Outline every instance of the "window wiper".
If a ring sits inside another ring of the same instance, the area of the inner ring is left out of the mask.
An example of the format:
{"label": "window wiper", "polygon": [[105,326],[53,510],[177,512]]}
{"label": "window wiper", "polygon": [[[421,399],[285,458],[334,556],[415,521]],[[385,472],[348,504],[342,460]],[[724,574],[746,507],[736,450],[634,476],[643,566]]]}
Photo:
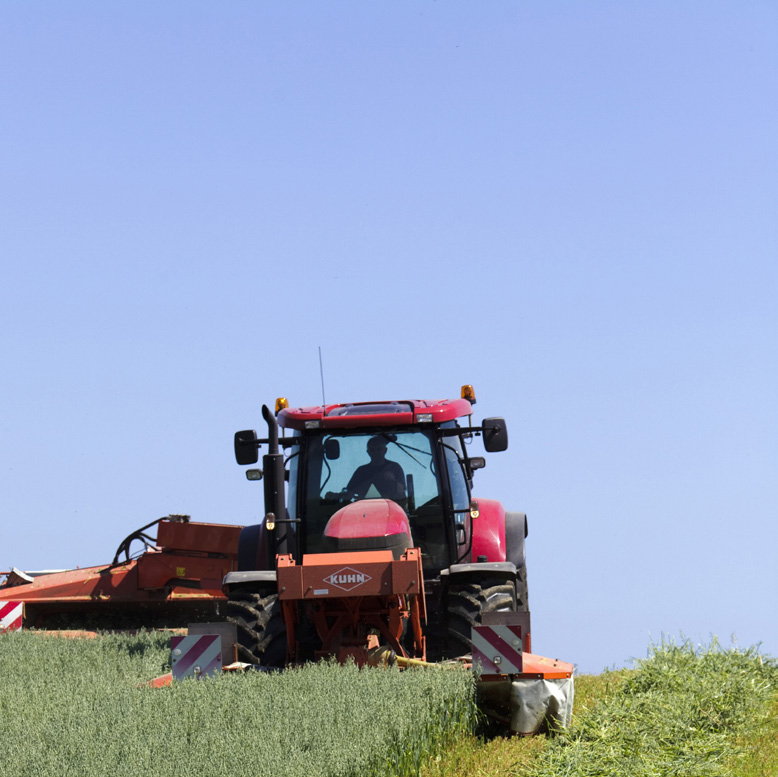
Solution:
{"label": "window wiper", "polygon": [[411,458],[421,467],[426,466],[408,451],[412,450],[420,454],[425,455],[429,455],[431,459],[431,454],[423,450],[397,442],[396,440],[390,440],[391,443],[395,445],[399,448],[407,455]]}

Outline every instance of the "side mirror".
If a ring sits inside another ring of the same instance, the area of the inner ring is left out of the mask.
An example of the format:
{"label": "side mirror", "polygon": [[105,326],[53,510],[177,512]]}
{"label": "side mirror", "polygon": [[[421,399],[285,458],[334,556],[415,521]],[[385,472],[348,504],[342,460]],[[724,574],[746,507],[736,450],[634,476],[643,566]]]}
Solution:
{"label": "side mirror", "polygon": [[468,460],[468,466],[470,474],[476,470],[486,467],[486,461],[484,457],[477,456],[479,457],[470,457]]}
{"label": "side mirror", "polygon": [[255,430],[243,430],[235,433],[234,444],[235,457],[238,464],[242,466],[254,464],[258,462],[258,454],[257,435]]}
{"label": "side mirror", "polygon": [[340,455],[340,451],[339,440],[332,438],[328,438],[324,444],[324,453],[327,460],[337,460]]}
{"label": "side mirror", "polygon": [[488,418],[483,420],[482,427],[483,439],[484,447],[487,452],[500,452],[506,450],[508,446],[508,437],[506,424],[503,418]]}
{"label": "side mirror", "polygon": [[466,534],[465,525],[457,523],[455,528],[456,532],[456,541],[459,546],[466,544]]}

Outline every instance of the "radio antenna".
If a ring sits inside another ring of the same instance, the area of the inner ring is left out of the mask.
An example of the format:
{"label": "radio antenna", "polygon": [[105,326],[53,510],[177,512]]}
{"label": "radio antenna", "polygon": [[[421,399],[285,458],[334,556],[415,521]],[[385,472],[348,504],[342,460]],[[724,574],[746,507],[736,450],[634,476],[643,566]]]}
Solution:
{"label": "radio antenna", "polygon": [[322,393],[322,404],[326,406],[325,392],[324,375],[323,368],[322,351],[320,345],[318,348],[320,366],[320,370]]}

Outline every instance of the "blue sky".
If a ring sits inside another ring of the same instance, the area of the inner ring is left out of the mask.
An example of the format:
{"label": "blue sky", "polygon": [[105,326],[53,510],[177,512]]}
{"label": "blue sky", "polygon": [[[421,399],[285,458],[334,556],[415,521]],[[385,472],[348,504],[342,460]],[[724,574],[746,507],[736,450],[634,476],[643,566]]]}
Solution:
{"label": "blue sky", "polygon": [[731,638],[777,655],[778,427],[778,8],[771,2],[527,2],[3,3],[0,9],[0,306],[2,378],[0,417],[0,569],[61,567],[106,562],[129,531],[171,511],[190,513],[194,520],[247,524],[260,517],[261,488],[246,482],[230,451],[234,430],[260,425],[260,405],[284,394],[296,405],[320,401],[318,347],[323,351],[327,401],[457,396],[463,382],[477,387],[477,417],[505,415],[512,444],[478,473],[476,493],[529,513],[528,567],[535,650],[578,663],[582,672],[626,665],[663,634]]}

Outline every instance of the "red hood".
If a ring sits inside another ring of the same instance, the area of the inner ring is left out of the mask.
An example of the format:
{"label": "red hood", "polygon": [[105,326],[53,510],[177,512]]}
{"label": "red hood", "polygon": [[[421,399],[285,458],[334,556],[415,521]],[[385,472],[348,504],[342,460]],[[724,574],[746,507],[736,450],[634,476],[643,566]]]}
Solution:
{"label": "red hood", "polygon": [[368,537],[384,537],[404,533],[410,538],[411,534],[408,518],[404,511],[396,502],[386,499],[369,499],[355,502],[340,509],[329,519],[324,531],[324,536],[340,539],[352,539]]}

